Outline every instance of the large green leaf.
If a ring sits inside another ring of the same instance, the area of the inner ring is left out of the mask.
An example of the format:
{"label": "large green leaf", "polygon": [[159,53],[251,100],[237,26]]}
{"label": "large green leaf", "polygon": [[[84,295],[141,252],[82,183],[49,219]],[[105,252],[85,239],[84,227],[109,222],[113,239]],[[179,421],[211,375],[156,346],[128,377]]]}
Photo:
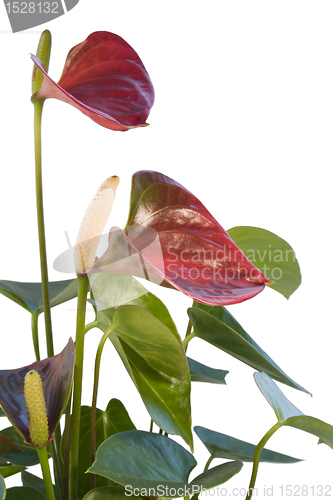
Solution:
{"label": "large green leaf", "polygon": [[8,427],[8,428],[1,430],[1,434],[11,440],[14,444],[18,446],[19,451],[10,453],[4,456],[10,463],[14,465],[31,466],[39,463],[38,453],[37,455],[36,449],[31,446],[24,443],[24,440],[14,427]]}
{"label": "large green leaf", "polygon": [[[105,411],[98,409],[96,411],[96,445],[97,447],[106,439],[116,433],[136,429],[129,417],[125,408],[119,400],[111,400],[108,405]],[[78,488],[79,498],[82,498],[90,489],[90,477],[85,471],[90,467],[91,463],[91,408],[84,405],[81,409],[80,432],[79,454],[78,475],[79,479],[78,484]],[[96,482],[97,487],[107,486],[110,483],[104,477],[98,476]]]}
{"label": "large green leaf", "polygon": [[291,246],[284,240],[271,232],[261,228],[246,226],[238,226],[227,231],[229,235],[250,261],[271,280],[276,282],[269,286],[288,299],[292,294],[301,284],[301,277],[300,268],[294,252]]}
{"label": "large green leaf", "polygon": [[[256,446],[247,442],[235,438],[224,434],[213,431],[203,427],[197,426],[193,428],[199,438],[210,452],[212,459],[219,458],[235,460],[238,460],[242,462],[252,462]],[[262,462],[277,463],[294,463],[300,461],[299,459],[269,450],[264,449],[261,454],[260,459]]]}
{"label": "large green leaf", "polygon": [[[156,487],[156,494],[158,487],[169,488],[182,488],[188,484],[188,476],[196,465],[196,461],[192,455],[180,445],[169,438],[158,434],[140,431],[130,431],[114,435],[103,443],[98,449],[95,462],[88,471],[96,474],[100,474],[123,485],[142,490]],[[152,496],[169,496],[165,490],[163,495],[157,494]]]}
{"label": "large green leaf", "polygon": [[147,310],[157,318],[164,324],[178,337],[177,330],[168,310],[162,301],[157,297],[151,293],[139,282],[131,276],[120,275],[104,272],[97,275],[91,282],[91,288],[94,300],[92,302],[111,319],[117,307],[121,305],[135,305],[140,306]]}
{"label": "large green leaf", "polygon": [[289,401],[271,378],[265,373],[254,373],[255,380],[259,388],[266,399],[273,409],[281,425],[284,425],[296,428],[314,435],[331,447],[333,447],[333,426],[330,425],[316,418],[305,415],[291,403]]}
{"label": "large green leaf", "polygon": [[[0,293],[9,298],[31,313],[35,312],[37,309],[43,312],[42,283],[26,283],[2,280],[0,283]],[[77,297],[78,292],[77,279],[68,280],[49,283],[50,306],[53,307]]]}
{"label": "large green leaf", "polygon": [[31,487],[21,486],[23,487],[14,487],[7,489],[7,493],[6,500],[46,500],[46,496],[39,491]]}
{"label": "large green leaf", "polygon": [[5,500],[6,496],[6,492],[5,483],[3,478],[0,474],[0,500]]}
{"label": "large green leaf", "polygon": [[4,435],[0,433],[0,456],[2,456],[6,455],[10,453],[18,452],[21,450],[20,449],[11,439]]}
{"label": "large green leaf", "polygon": [[225,463],[210,469],[201,474],[191,481],[191,486],[198,486],[203,489],[208,489],[213,488],[228,481],[230,479],[241,470],[243,466],[242,462],[238,461]]}
{"label": "large green leaf", "polygon": [[21,472],[25,470],[25,467],[23,466],[10,465],[6,466],[1,466],[0,469],[0,475],[5,478],[16,474]]}
{"label": "large green leaf", "polygon": [[196,361],[188,357],[187,358],[188,364],[190,371],[191,381],[202,382],[217,384],[226,384],[225,380],[225,376],[229,373],[229,371],[217,369],[214,369]]}
{"label": "large green leaf", "polygon": [[128,499],[128,495],[126,495],[124,487],[117,485],[119,486],[111,486],[98,488],[90,491],[87,494],[83,499],[84,500],[124,500]]}
{"label": "large green leaf", "polygon": [[[22,483],[24,487],[29,487],[39,491],[39,492],[43,494],[46,499],[47,495],[45,485],[43,479],[28,472],[24,470],[21,474]],[[63,500],[63,498],[59,488],[55,485],[53,485],[56,500]]]}
{"label": "large green leaf", "polygon": [[[191,427],[190,384],[190,375],[183,347],[179,336],[145,309],[136,305],[120,306],[114,313],[110,338],[137,388],[150,415],[157,425],[170,434],[179,434],[192,447],[193,441]],[[100,320],[100,327],[104,330],[111,325],[111,319],[109,325],[106,316],[101,321],[102,312],[97,316]]]}
{"label": "large green leaf", "polygon": [[297,389],[309,393],[305,389],[291,379],[260,347],[245,331],[232,315],[223,307],[209,306],[202,304],[197,304],[195,308],[188,309],[188,314],[194,328],[196,336],[208,342],[257,370],[264,371],[278,381]]}

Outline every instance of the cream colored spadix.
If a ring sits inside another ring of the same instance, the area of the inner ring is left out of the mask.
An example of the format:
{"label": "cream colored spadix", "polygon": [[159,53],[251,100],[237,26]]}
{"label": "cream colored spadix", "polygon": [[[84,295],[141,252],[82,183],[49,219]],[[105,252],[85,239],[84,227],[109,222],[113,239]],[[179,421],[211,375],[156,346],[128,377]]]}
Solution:
{"label": "cream colored spadix", "polygon": [[89,205],[86,211],[79,230],[74,251],[74,261],[76,272],[80,274],[87,272],[93,265],[95,260],[97,248],[104,229],[110,215],[115,197],[116,189],[119,183],[119,177],[113,176],[104,181],[96,193],[93,199]]}
{"label": "cream colored spadix", "polygon": [[36,446],[41,447],[47,443],[49,438],[49,432],[48,423],[45,400],[41,378],[38,372],[34,370],[30,370],[25,376],[24,385],[24,393],[27,410],[29,421],[29,430],[31,441]]}

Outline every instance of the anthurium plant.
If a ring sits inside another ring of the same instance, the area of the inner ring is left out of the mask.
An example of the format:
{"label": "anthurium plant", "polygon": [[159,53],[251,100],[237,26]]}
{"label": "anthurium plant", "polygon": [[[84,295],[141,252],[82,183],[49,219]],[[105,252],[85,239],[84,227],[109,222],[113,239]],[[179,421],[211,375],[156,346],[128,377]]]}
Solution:
{"label": "anthurium plant", "polygon": [[[276,382],[308,394],[306,389],[289,377],[243,328],[227,307],[252,299],[269,287],[288,299],[301,284],[300,269],[293,250],[285,240],[267,230],[248,226],[235,227],[226,231],[195,195],[165,173],[143,170],[133,172],[127,224],[124,228],[106,226],[116,195],[119,178],[113,171],[106,180],[96,178],[98,189],[84,215],[74,248],[59,256],[54,265],[60,270],[75,269],[76,279],[49,282],[43,207],[41,136],[41,118],[45,100],[54,98],[71,105],[99,125],[113,131],[127,131],[136,127],[145,127],[154,99],[154,89],[147,70],[135,50],[116,34],[97,31],[69,51],[60,81],[56,83],[48,74],[52,35],[46,30],[41,37],[37,52],[33,56],[32,99],[35,115],[36,198],[41,276],[40,282],[29,283],[0,280],[0,293],[31,313],[31,334],[36,360],[29,359],[23,368],[0,370],[0,395],[1,417],[7,417],[12,425],[0,431],[0,499],[53,500],[124,500],[130,496],[196,499],[204,491],[225,483],[240,472],[244,462],[252,462],[253,468],[246,497],[250,499],[254,490],[259,463],[292,464],[300,459],[265,448],[268,439],[284,425],[316,435],[321,442],[333,448],[333,426],[318,419],[305,415],[286,398]],[[211,367],[187,356],[188,345],[195,336],[253,368],[256,384],[275,413],[277,421],[263,436],[259,443],[250,443],[223,433],[223,427],[213,430],[200,425],[192,428],[191,383],[225,384],[226,370]],[[108,341],[115,348],[146,408],[151,429],[137,429],[122,402],[114,397],[103,411],[97,407],[98,390],[104,381],[99,379],[103,348]],[[77,300],[76,327],[62,352],[55,354],[53,340],[57,333],[51,321],[57,306],[73,299]],[[82,406],[85,334],[93,328],[100,339],[95,359],[91,406]],[[176,306],[178,293],[190,297],[194,304],[183,314],[188,316],[187,332],[179,332],[168,309],[158,297],[158,285],[173,289]],[[256,251],[268,249],[294,257],[280,260],[278,276],[272,274],[265,258],[255,261]],[[208,450],[209,456],[204,470],[198,470],[193,441],[193,431]],[[37,319],[42,313],[45,323],[47,358],[41,359]],[[6,489],[5,478],[20,473],[23,485]],[[108,233],[107,249],[97,256],[98,245],[105,229]],[[40,463],[43,479],[29,472],[29,467]],[[156,295],[148,291],[139,279],[155,283]],[[95,317],[89,324],[86,319],[87,304],[94,309]],[[223,459],[223,463],[211,467],[213,459]]]}

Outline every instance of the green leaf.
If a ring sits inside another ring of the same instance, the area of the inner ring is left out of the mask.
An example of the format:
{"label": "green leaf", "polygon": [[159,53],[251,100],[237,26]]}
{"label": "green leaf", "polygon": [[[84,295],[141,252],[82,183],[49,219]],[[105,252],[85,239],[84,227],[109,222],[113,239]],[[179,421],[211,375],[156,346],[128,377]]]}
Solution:
{"label": "green leaf", "polygon": [[192,323],[196,336],[206,341],[257,370],[264,371],[278,381],[309,394],[308,391],[295,382],[289,377],[281,369],[260,347],[245,331],[232,315],[222,306],[209,306],[202,304],[196,304],[196,307],[188,309],[188,314]]}
{"label": "green leaf", "polygon": [[[2,280],[0,283],[0,293],[12,300],[31,313],[35,312],[37,309],[43,312],[42,283],[26,283]],[[50,306],[53,307],[77,297],[78,290],[77,285],[77,279],[49,283]]]}
{"label": "green leaf", "polygon": [[109,486],[107,487],[103,487],[92,490],[87,493],[83,500],[123,500],[128,499],[128,495],[125,494],[125,489],[121,486]]}
{"label": "green leaf", "polygon": [[39,491],[33,488],[29,487],[21,486],[23,487],[14,487],[7,489],[7,493],[6,500],[46,500],[46,496],[45,496]]}
{"label": "green leaf", "polygon": [[333,447],[333,426],[330,425],[316,418],[305,415],[288,400],[270,377],[265,373],[254,373],[255,380],[259,388],[266,399],[273,409],[278,419],[281,424],[296,428],[314,435],[320,438],[320,440]]}
{"label": "green leaf", "polygon": [[4,480],[2,476],[0,474],[0,500],[5,500],[6,496],[6,489]]}
{"label": "green leaf", "polygon": [[20,451],[20,448],[14,443],[6,436],[0,433],[0,456],[3,456],[12,453]]}
{"label": "green leaf", "polygon": [[[210,453],[213,459],[218,458],[237,460],[244,462],[252,462],[256,446],[247,442],[235,438],[221,433],[216,432],[200,426],[197,426],[193,429],[199,438],[204,444]],[[294,463],[300,461],[299,459],[269,450],[265,449],[261,452],[260,461],[272,463]]]}
{"label": "green leaf", "polygon": [[188,476],[196,465],[196,461],[192,455],[180,445],[169,438],[158,434],[140,431],[130,431],[114,435],[103,443],[97,451],[95,462],[88,471],[96,474],[100,474],[125,486],[127,485],[141,490],[161,486],[171,488],[181,488],[188,483]]}
{"label": "green leaf", "polygon": [[188,357],[187,358],[188,364],[190,371],[191,381],[210,383],[217,384],[226,384],[225,380],[225,376],[229,373],[229,371],[217,369],[214,369],[196,361]]}
{"label": "green leaf", "polygon": [[[191,426],[190,386],[190,376],[185,354],[180,337],[145,309],[138,306],[131,305],[118,307],[113,315],[112,332],[110,338],[139,392],[150,415],[157,425],[170,434],[179,434],[192,448],[193,440]],[[100,322],[100,327],[105,330],[108,321]]]}
{"label": "green leaf", "polygon": [[26,471],[23,471],[21,475],[22,482],[23,486],[33,488],[37,490],[45,496],[46,496],[46,492],[44,482],[41,478],[30,473]]}
{"label": "green leaf", "polygon": [[104,272],[97,275],[91,282],[91,287],[94,300],[90,301],[105,313],[111,320],[115,312],[116,308],[122,305],[135,305],[140,306],[147,310],[165,325],[178,337],[177,330],[168,310],[161,300],[150,292],[139,282],[131,276],[120,275]]}
{"label": "green leaf", "polygon": [[111,399],[104,413],[104,415],[106,418],[109,426],[108,431],[109,436],[121,432],[133,430],[136,430],[136,428],[129,416],[127,411],[122,402],[117,399]]}
{"label": "green leaf", "polygon": [[21,472],[25,470],[25,467],[23,466],[10,465],[6,466],[1,466],[0,469],[0,475],[5,478],[16,474]]}
{"label": "green leaf", "polygon": [[24,440],[14,427],[8,427],[8,428],[1,430],[1,434],[11,440],[14,444],[18,446],[19,451],[10,453],[4,456],[11,464],[25,466],[25,467],[34,465],[39,463],[38,455],[35,448],[31,446],[24,443]]}
{"label": "green leaf", "polygon": [[300,268],[294,252],[291,246],[284,240],[271,232],[261,228],[246,226],[238,226],[227,231],[229,235],[250,261],[270,279],[276,282],[269,286],[288,299],[301,284],[301,277]]}
{"label": "green leaf", "polygon": [[6,415],[3,411],[1,407],[0,408],[0,417],[5,417]]}
{"label": "green leaf", "polygon": [[228,481],[230,479],[235,475],[240,472],[243,466],[242,462],[237,461],[225,463],[210,469],[201,474],[191,481],[191,486],[198,486],[204,489],[208,489],[213,488]]}

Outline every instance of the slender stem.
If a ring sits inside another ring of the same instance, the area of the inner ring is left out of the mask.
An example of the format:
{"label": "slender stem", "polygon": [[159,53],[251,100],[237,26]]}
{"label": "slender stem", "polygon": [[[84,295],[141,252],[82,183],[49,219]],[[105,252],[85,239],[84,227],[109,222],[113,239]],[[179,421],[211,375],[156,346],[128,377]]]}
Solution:
{"label": "slender stem", "polygon": [[76,332],[75,353],[75,359],[73,399],[72,425],[70,439],[69,475],[69,500],[76,500],[77,494],[77,475],[79,455],[80,422],[81,410],[82,381],[83,373],[84,345],[86,306],[87,295],[89,287],[89,281],[87,275],[78,275],[78,291],[77,314]]}
{"label": "slender stem", "polygon": [[153,419],[151,419],[149,432],[153,432],[153,426],[154,422]]}
{"label": "slender stem", "polygon": [[207,471],[210,465],[214,458],[214,457],[212,454],[207,461],[206,466],[205,464],[204,472]]}
{"label": "slender stem", "polygon": [[96,327],[98,327],[98,321],[94,320],[96,321],[94,321],[90,323],[85,326],[85,334],[87,333],[92,329]]}
{"label": "slender stem", "polygon": [[40,312],[38,309],[32,313],[31,316],[31,326],[33,342],[36,359],[38,361],[40,361],[39,339],[38,336],[38,320]]}
{"label": "slender stem", "polygon": [[190,333],[190,334],[186,336],[182,343],[185,351],[186,352],[189,341],[196,336],[196,334],[194,330]]}
{"label": "slender stem", "polygon": [[[183,341],[183,345],[185,353],[186,353],[188,346],[188,342],[195,336],[194,331],[192,333],[192,324],[190,320],[189,318],[185,337]],[[193,300],[192,307],[195,308],[196,306],[196,302],[197,301]]]}
{"label": "slender stem", "polygon": [[64,500],[68,500],[69,478],[69,457],[70,435],[70,423],[71,417],[70,413],[71,411],[72,393],[66,407],[65,421],[65,425],[63,435],[62,447],[63,453],[62,452],[63,460],[63,472],[64,496]]}
{"label": "slender stem", "polygon": [[269,439],[284,423],[278,422],[265,434],[265,435],[258,444],[255,450],[254,456],[252,473],[249,486],[247,493],[246,500],[250,500],[251,499],[256,480],[259,464],[261,452]]}
{"label": "slender stem", "polygon": [[47,451],[45,446],[44,448],[38,449],[37,450],[39,459],[41,466],[43,477],[44,482],[48,500],[55,500],[55,498],[53,486],[50,471]]}
{"label": "slender stem", "polygon": [[50,305],[48,286],[48,278],[47,261],[46,248],[45,231],[44,218],[43,201],[42,178],[42,163],[41,140],[41,125],[42,113],[44,100],[34,102],[34,125],[35,147],[35,172],[36,194],[37,215],[38,231],[39,245],[42,286],[43,305],[44,311],[45,327],[47,347],[47,353],[48,357],[52,357],[54,353],[52,331]]}
{"label": "slender stem", "polygon": [[[106,331],[102,337],[98,347],[95,360],[94,377],[93,395],[92,399],[91,412],[91,463],[93,463],[95,459],[96,451],[96,414],[97,400],[99,379],[101,359],[103,349],[106,342],[112,330],[111,326]],[[96,488],[96,479],[94,474],[91,474],[90,483],[91,489]]]}

